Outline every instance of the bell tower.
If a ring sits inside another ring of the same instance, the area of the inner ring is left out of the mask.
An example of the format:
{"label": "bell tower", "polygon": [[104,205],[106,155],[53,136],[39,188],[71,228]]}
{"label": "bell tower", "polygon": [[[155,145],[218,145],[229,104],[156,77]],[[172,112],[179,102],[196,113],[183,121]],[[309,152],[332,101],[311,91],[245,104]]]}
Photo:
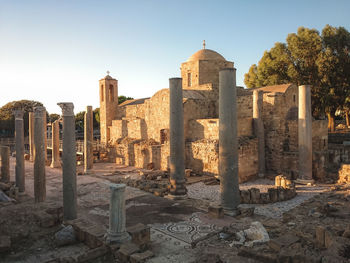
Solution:
{"label": "bell tower", "polygon": [[110,137],[110,132],[109,128],[112,124],[112,120],[115,120],[117,118],[118,100],[118,81],[110,76],[109,75],[109,71],[107,71],[107,76],[100,80],[99,83],[100,108],[100,127],[101,143],[108,144]]}

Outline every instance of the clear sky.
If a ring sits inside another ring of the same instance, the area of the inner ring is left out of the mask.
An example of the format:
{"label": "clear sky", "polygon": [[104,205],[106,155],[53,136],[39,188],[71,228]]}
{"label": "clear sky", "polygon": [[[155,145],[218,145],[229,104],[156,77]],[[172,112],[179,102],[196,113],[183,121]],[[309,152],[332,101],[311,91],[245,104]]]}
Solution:
{"label": "clear sky", "polygon": [[0,0],[0,106],[14,100],[27,99],[43,102],[50,113],[61,113],[56,102],[69,101],[75,103],[75,112],[81,111],[88,105],[99,108],[98,80],[104,77],[109,69],[111,76],[119,80],[119,94],[139,98],[152,96],[157,90],[168,87],[168,78],[180,76],[180,65],[188,59],[193,53],[202,48],[202,40],[206,40],[207,48],[217,51],[230,61],[234,62],[237,69],[237,84],[244,86],[243,79],[251,64],[257,63],[265,50],[269,49],[277,42],[285,42],[288,33],[296,32],[299,26],[314,28],[320,31],[327,24],[334,26],[343,26],[350,30],[350,0],[344,0],[305,0],[301,1],[265,0],[234,1],[178,0],[122,0],[118,1],[62,0]]}

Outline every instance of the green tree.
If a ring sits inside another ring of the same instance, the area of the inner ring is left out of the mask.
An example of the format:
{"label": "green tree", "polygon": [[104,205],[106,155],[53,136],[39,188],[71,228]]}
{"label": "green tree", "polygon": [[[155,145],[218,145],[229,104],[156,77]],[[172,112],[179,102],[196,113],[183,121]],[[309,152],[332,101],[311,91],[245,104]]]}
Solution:
{"label": "green tree", "polygon": [[53,114],[49,114],[49,116],[48,121],[52,123],[57,120],[60,119],[60,115],[55,113],[51,113]]}
{"label": "green tree", "polygon": [[94,129],[99,129],[100,127],[100,108],[96,108],[93,112],[93,125]]}
{"label": "green tree", "polygon": [[42,102],[27,100],[20,100],[18,101],[13,101],[6,104],[0,108],[0,129],[1,133],[7,136],[13,136],[15,129],[15,124],[13,112],[16,109],[23,109],[24,113],[24,133],[26,137],[28,134],[28,126],[29,128],[28,119],[28,112],[32,112],[34,107],[37,106],[43,106]]}
{"label": "green tree", "polygon": [[134,98],[130,97],[127,97],[123,95],[119,96],[118,97],[118,104],[120,104],[127,100],[131,100]]}
{"label": "green tree", "polygon": [[80,111],[82,112],[78,112],[75,116],[75,125],[77,130],[79,131],[83,131],[84,129],[84,119],[85,111]]}
{"label": "green tree", "polygon": [[280,43],[276,43],[274,47],[264,53],[257,66],[253,64],[245,75],[245,83],[248,88],[288,83],[292,82],[298,85],[305,84],[312,85],[312,105],[314,116],[326,112],[328,116],[330,129],[334,131],[334,120],[335,112],[340,109],[345,111],[349,108],[346,103],[349,96],[350,60],[349,52],[350,48],[350,34],[345,28],[341,27],[338,28],[326,25],[321,36],[317,30],[300,27],[296,33],[289,34],[286,40],[286,44]]}

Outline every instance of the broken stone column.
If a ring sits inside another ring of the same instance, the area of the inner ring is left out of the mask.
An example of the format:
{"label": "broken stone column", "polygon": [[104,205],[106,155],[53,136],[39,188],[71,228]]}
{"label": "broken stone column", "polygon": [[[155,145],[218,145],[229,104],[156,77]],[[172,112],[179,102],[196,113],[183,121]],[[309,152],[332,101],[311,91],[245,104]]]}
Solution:
{"label": "broken stone column", "polygon": [[299,158],[299,177],[297,182],[302,183],[313,183],[312,174],[312,125],[311,102],[311,87],[308,85],[300,85],[299,88],[299,94],[298,117],[298,136]]}
{"label": "broken stone column", "polygon": [[10,182],[10,165],[9,161],[10,155],[10,148],[7,146],[0,146],[1,164],[1,182],[7,183]]}
{"label": "broken stone column", "polygon": [[34,114],[33,112],[29,112],[28,116],[29,130],[29,143],[30,157],[30,161],[33,162],[34,160]]}
{"label": "broken stone column", "polygon": [[170,94],[170,181],[171,185],[169,198],[185,198],[186,196],[187,190],[185,186],[185,169],[184,158],[185,152],[184,129],[183,106],[182,83],[182,78],[170,78],[169,81],[170,86],[169,90]]}
{"label": "broken stone column", "polygon": [[109,229],[107,232],[107,243],[121,243],[130,239],[129,235],[126,231],[126,219],[125,196],[125,192],[126,184],[110,184],[111,196],[110,194],[109,217]]}
{"label": "broken stone column", "polygon": [[254,133],[258,140],[258,175],[259,177],[263,177],[265,173],[265,150],[264,131],[264,127],[262,117],[263,96],[263,92],[258,90],[254,90],[253,93],[253,119]]}
{"label": "broken stone column", "polygon": [[15,119],[15,144],[16,158],[15,175],[16,185],[18,188],[20,193],[25,191],[25,172],[24,151],[24,132],[23,115],[23,111],[22,109],[18,109],[14,111]]}
{"label": "broken stone column", "polygon": [[34,192],[35,202],[41,202],[45,201],[46,197],[46,183],[45,162],[45,154],[46,150],[45,145],[45,139],[44,124],[46,112],[45,108],[41,106],[34,108]]}
{"label": "broken stone column", "polygon": [[84,173],[87,174],[89,173],[89,170],[91,170],[93,166],[93,119],[92,106],[88,106],[87,105],[86,110],[84,117]]}
{"label": "broken stone column", "polygon": [[53,168],[57,168],[61,167],[60,161],[59,150],[59,120],[57,120],[52,123],[52,161],[50,166]]}
{"label": "broken stone column", "polygon": [[224,209],[226,214],[233,215],[237,214],[237,207],[240,203],[240,199],[238,177],[238,156],[237,133],[237,113],[236,106],[237,102],[236,93],[236,69],[232,68],[228,68],[220,71],[219,74],[219,170],[220,184],[221,204]]}
{"label": "broken stone column", "polygon": [[68,102],[66,103],[58,103],[62,110],[63,128],[62,170],[63,176],[63,212],[64,220],[72,220],[77,218],[77,197],[76,174],[76,152],[75,129],[75,124],[74,107],[73,103]]}

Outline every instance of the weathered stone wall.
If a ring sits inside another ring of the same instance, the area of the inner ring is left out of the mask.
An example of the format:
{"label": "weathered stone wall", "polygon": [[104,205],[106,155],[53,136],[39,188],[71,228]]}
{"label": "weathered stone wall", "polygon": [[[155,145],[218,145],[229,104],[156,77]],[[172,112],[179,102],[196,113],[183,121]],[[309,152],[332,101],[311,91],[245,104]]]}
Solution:
{"label": "weathered stone wall", "polygon": [[[187,139],[193,141],[205,139],[212,140],[218,140],[219,128],[219,119],[196,119],[194,120],[190,120],[188,128]],[[252,123],[252,117],[248,118],[238,118],[238,136],[253,136]]]}
{"label": "weathered stone wall", "polygon": [[[161,145],[149,140],[135,140],[127,138],[125,139],[115,146],[116,150],[116,163],[120,164],[133,166],[141,168],[146,168],[151,162],[154,169],[169,170],[169,161],[170,151],[169,142]],[[201,141],[190,142],[186,142],[185,147],[185,153],[186,157],[185,162],[186,167],[191,169],[198,174],[218,175],[218,140],[199,140]],[[241,136],[239,146],[239,176],[240,182],[246,181],[257,174],[257,138],[251,139]]]}
{"label": "weathered stone wall", "polygon": [[350,145],[337,144],[333,144],[329,143],[328,146],[328,154],[329,168],[337,170],[343,162],[344,163],[350,163]]}

